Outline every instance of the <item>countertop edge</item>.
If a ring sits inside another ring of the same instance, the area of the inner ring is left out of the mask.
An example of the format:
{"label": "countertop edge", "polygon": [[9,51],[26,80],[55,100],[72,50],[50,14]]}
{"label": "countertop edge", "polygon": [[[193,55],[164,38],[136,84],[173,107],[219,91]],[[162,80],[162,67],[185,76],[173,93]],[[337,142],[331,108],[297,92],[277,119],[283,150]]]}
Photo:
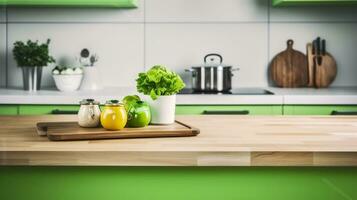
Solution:
{"label": "countertop edge", "polygon": [[106,151],[100,152],[53,152],[35,151],[33,152],[0,152],[0,166],[195,166],[199,167],[208,166],[312,166],[357,166],[357,152],[267,152],[256,151],[250,152],[155,152],[110,152]]}
{"label": "countertop edge", "polygon": [[[274,95],[201,95],[179,94],[177,96],[177,104],[180,105],[357,105],[357,87],[340,87],[323,89],[303,88],[285,88],[263,87],[262,88],[274,93]],[[77,105],[80,100],[82,99],[95,97],[98,101],[103,102],[109,99],[122,99],[125,95],[137,93],[135,88],[119,87],[110,87],[99,91],[85,91],[67,92],[63,93],[53,89],[43,90],[34,93],[28,92],[18,89],[12,89],[4,88],[0,89],[0,104],[4,104],[13,105],[17,104],[40,105]]]}

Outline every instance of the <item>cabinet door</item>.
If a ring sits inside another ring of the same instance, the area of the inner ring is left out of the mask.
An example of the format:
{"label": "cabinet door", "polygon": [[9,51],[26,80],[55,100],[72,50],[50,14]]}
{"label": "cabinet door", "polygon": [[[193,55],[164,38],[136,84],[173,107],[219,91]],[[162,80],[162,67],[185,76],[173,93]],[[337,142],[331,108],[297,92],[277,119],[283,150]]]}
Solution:
{"label": "cabinet door", "polygon": [[356,112],[357,112],[357,105],[287,105],[283,107],[283,111],[284,115],[330,115],[334,113],[343,115],[346,114],[352,114]]}
{"label": "cabinet door", "polygon": [[219,114],[226,115],[224,114],[230,115],[228,114],[235,115],[248,115],[246,114],[253,115],[282,115],[282,106],[278,105],[279,106],[273,105],[238,105],[226,106],[196,105],[178,105],[180,106],[176,106],[176,114],[181,115],[191,115],[212,114]]}
{"label": "cabinet door", "polygon": [[20,105],[19,108],[19,114],[22,115],[36,115],[55,114],[74,114],[79,111],[79,106],[75,105]]}
{"label": "cabinet door", "polygon": [[0,115],[17,115],[18,113],[18,106],[16,105],[0,105]]}

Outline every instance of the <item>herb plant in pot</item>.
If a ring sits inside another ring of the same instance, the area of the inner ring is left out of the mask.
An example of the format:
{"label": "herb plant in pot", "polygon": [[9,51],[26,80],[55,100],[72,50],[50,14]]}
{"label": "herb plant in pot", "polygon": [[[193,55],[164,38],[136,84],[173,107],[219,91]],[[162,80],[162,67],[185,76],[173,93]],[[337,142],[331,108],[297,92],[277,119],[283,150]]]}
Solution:
{"label": "herb plant in pot", "polygon": [[174,123],[175,119],[176,94],[186,86],[179,75],[169,70],[165,66],[155,65],[150,70],[145,73],[139,73],[139,77],[137,79],[137,88],[138,92],[142,93],[148,96],[147,101],[150,106],[151,110],[151,124],[170,124]]}
{"label": "herb plant in pot", "polygon": [[49,47],[50,41],[49,38],[46,42],[41,44],[37,41],[33,42],[34,41],[29,40],[25,43],[21,41],[14,42],[13,54],[18,66],[22,68],[23,76],[23,81],[24,89],[30,91],[36,91],[40,89],[41,83],[42,71],[42,67],[44,67],[51,63],[55,63],[55,59],[49,55]]}

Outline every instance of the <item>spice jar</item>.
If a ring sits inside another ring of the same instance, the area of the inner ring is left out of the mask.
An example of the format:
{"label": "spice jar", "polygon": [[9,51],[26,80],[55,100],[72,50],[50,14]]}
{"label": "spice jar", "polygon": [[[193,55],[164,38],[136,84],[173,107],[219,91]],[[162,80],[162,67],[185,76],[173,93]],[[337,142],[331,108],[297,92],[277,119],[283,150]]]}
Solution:
{"label": "spice jar", "polygon": [[78,113],[78,124],[82,127],[98,127],[100,124],[100,118],[101,112],[99,106],[99,102],[98,102],[93,99],[85,99],[80,102],[80,109]]}
{"label": "spice jar", "polygon": [[110,130],[119,130],[124,128],[127,122],[127,114],[124,105],[117,100],[109,100],[111,101],[107,101],[101,114],[101,123],[104,128]]}

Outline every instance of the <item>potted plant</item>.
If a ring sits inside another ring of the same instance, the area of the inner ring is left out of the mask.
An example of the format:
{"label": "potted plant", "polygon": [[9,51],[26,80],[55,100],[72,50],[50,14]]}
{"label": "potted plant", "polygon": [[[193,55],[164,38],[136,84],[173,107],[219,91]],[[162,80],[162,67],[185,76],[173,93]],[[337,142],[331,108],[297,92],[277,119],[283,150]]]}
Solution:
{"label": "potted plant", "polygon": [[151,109],[151,124],[169,124],[174,123],[175,117],[176,95],[179,91],[185,87],[184,83],[179,75],[169,70],[163,66],[158,65],[153,67],[145,73],[139,73],[137,80],[137,88],[138,92],[142,93],[151,97],[147,99]]}
{"label": "potted plant", "polygon": [[50,39],[48,39],[46,43],[39,44],[38,40],[34,42],[29,40],[25,43],[21,41],[17,41],[14,43],[13,54],[18,66],[22,68],[24,89],[26,90],[33,91],[39,90],[41,85],[42,67],[44,67],[51,63],[55,63],[55,59],[49,55],[49,49]]}

